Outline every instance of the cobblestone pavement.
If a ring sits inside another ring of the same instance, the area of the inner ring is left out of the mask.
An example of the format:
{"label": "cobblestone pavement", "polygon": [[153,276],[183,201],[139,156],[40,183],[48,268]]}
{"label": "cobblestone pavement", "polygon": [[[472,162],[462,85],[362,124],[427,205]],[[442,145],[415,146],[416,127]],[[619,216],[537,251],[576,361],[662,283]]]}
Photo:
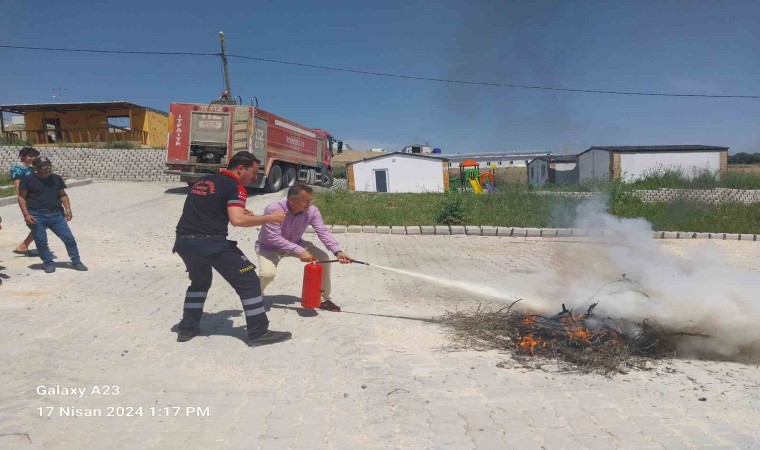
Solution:
{"label": "cobblestone pavement", "polygon": [[[447,350],[448,336],[430,319],[446,311],[475,305],[483,300],[463,292],[365,266],[334,267],[334,296],[345,312],[309,314],[299,309],[301,266],[295,259],[285,260],[269,294],[274,303],[269,315],[272,329],[293,331],[293,341],[255,349],[247,348],[240,303],[230,286],[217,278],[208,298],[201,336],[181,345],[170,330],[180,316],[186,280],[179,258],[171,253],[173,231],[186,190],[175,185],[155,183],[98,182],[70,190],[75,216],[71,224],[89,273],[66,269],[63,245],[53,237],[50,242],[60,258],[57,273],[44,274],[37,259],[13,255],[10,251],[26,232],[16,206],[1,207],[0,272],[6,275],[0,291],[0,310],[6,320],[0,332],[0,448],[178,448],[206,449],[355,448],[527,449],[534,448],[757,448],[760,444],[760,371],[756,364],[679,360],[661,363],[652,370],[611,377],[531,371],[511,365],[507,353]],[[548,269],[555,255],[585,244],[563,240],[488,237],[345,234],[337,236],[347,252],[365,261],[488,285],[527,286]],[[731,264],[756,271],[760,268],[757,243],[720,241],[734,257]],[[256,232],[236,228],[232,235],[251,258]],[[276,194],[250,197],[249,208],[259,212]],[[697,242],[663,241],[676,253],[689,251]],[[83,395],[65,395],[55,387],[84,389]],[[69,416],[101,412],[101,417]]]}

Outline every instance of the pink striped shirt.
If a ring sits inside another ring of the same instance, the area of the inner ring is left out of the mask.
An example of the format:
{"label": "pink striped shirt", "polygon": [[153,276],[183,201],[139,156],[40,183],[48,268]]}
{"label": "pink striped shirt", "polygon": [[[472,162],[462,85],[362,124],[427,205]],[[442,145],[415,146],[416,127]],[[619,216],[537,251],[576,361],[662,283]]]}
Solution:
{"label": "pink striped shirt", "polygon": [[256,242],[256,252],[261,249],[297,256],[306,249],[301,245],[303,236],[309,224],[313,227],[318,237],[329,251],[336,253],[341,250],[339,244],[324,224],[321,214],[317,207],[311,204],[306,211],[293,215],[289,210],[287,198],[269,204],[264,211],[265,216],[275,211],[282,211],[286,213],[286,217],[283,223],[265,223],[262,227]]}

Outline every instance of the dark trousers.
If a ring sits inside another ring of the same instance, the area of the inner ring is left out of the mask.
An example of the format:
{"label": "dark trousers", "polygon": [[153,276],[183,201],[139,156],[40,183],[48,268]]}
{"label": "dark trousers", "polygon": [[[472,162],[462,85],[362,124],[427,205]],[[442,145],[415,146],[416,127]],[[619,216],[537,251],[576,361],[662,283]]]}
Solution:
{"label": "dark trousers", "polygon": [[197,327],[201,318],[205,301],[212,282],[212,268],[218,272],[235,290],[240,297],[246,317],[247,327],[249,338],[257,338],[267,332],[269,322],[266,314],[258,277],[254,266],[237,246],[235,242],[223,238],[193,239],[177,238],[174,250],[182,259],[186,266],[190,281],[185,297],[183,318],[179,325],[179,329],[191,329]]}
{"label": "dark trousers", "polygon": [[81,262],[76,241],[62,213],[60,212],[46,213],[30,210],[29,212],[36,220],[36,224],[27,224],[32,232],[40,257],[45,265],[49,264],[53,264],[53,255],[49,248],[47,234],[47,229],[49,229],[62,240],[65,246],[72,263]]}

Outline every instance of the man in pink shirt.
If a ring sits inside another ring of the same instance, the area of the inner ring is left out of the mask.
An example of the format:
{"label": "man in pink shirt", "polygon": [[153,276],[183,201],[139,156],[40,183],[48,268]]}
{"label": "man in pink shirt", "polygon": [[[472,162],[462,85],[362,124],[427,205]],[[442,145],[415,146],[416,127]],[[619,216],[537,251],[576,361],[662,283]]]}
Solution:
{"label": "man in pink shirt", "polygon": [[[306,229],[310,224],[326,248],[335,255],[340,263],[345,264],[352,262],[353,258],[341,250],[339,245],[333,236],[325,226],[319,210],[314,204],[313,191],[308,185],[296,184],[289,189],[285,199],[271,203],[264,209],[264,215],[271,214],[277,210],[287,213],[284,223],[267,223],[262,226],[256,244],[256,250],[259,256],[260,277],[262,293],[275,278],[278,264],[283,257],[297,257],[304,262],[310,262],[315,258],[319,260],[328,260],[332,258],[324,251],[311,242],[301,240]],[[341,308],[330,300],[331,287],[330,276],[330,264],[324,264],[322,285],[323,291],[321,309],[336,312]]]}

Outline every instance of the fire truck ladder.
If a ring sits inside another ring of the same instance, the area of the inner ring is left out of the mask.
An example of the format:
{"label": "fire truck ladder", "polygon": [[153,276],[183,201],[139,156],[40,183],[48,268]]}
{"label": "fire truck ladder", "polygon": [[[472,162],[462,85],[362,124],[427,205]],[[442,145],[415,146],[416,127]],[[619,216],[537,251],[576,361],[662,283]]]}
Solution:
{"label": "fire truck ladder", "polygon": [[248,130],[249,114],[247,108],[243,107],[244,108],[235,108],[234,114],[233,141],[233,155],[239,151],[248,150]]}

